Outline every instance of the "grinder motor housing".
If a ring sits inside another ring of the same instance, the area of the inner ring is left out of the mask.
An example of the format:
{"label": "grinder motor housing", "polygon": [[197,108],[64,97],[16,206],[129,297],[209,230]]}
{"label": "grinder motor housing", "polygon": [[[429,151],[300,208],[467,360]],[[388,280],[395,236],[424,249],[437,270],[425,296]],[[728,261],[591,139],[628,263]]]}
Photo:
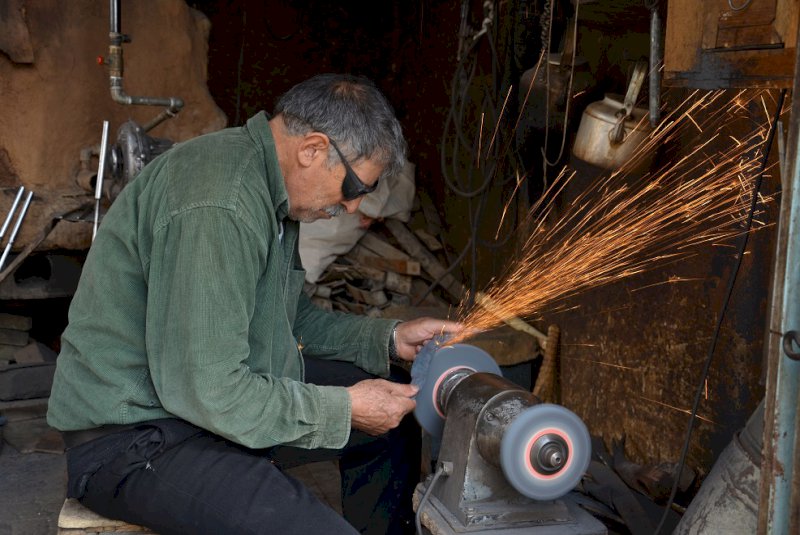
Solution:
{"label": "grinder motor housing", "polygon": [[[571,502],[559,499],[575,487],[588,466],[591,450],[588,430],[575,414],[561,406],[542,403],[528,391],[501,376],[499,368],[489,355],[478,348],[463,343],[446,346],[428,344],[418,358],[425,371],[411,369],[420,384],[415,413],[420,424],[434,437],[442,436],[438,466],[448,466],[446,477],[430,479],[418,486],[415,503],[427,525],[436,524],[438,533],[454,533],[502,530],[509,533],[535,526],[568,526],[567,531],[547,531],[555,533],[605,534],[606,530],[602,524]],[[424,494],[430,503],[422,503]]]}

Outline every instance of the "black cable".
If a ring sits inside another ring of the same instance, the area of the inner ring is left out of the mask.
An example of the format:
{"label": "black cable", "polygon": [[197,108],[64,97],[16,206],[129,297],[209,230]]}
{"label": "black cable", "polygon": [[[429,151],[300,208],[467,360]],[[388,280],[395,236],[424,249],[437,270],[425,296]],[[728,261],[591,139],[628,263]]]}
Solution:
{"label": "black cable", "polygon": [[679,463],[677,467],[670,496],[654,535],[658,535],[663,527],[676,497],[682,471],[685,465],[694,424],[706,381],[708,375],[726,311],[732,295],[736,279],[741,266],[748,242],[760,190],[767,164],[768,159],[776,132],[787,90],[783,89],[780,94],[775,114],[765,145],[758,177],[753,187],[753,191],[746,223],[746,228],[738,250],[737,259],[727,287],[724,302],[717,321],[709,350],[704,365],[698,388],[696,392],[688,425]]}
{"label": "black cable", "polygon": [[431,283],[424,293],[416,301],[412,306],[416,307],[420,305],[422,302],[442,280],[456,268],[466,255],[466,253],[470,250],[472,242],[472,238],[471,236],[467,243],[457,257],[445,271]]}

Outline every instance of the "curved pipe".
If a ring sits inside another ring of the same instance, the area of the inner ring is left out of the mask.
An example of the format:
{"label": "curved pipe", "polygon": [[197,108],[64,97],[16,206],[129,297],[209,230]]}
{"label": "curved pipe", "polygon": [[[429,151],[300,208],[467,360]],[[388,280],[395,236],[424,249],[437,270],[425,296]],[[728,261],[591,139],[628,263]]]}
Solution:
{"label": "curved pipe", "polygon": [[165,110],[143,127],[145,132],[150,130],[165,120],[175,116],[184,106],[183,100],[177,97],[153,97],[133,96],[126,94],[123,88],[123,58],[122,43],[128,41],[128,37],[121,33],[121,19],[120,0],[110,0],[110,34],[109,57],[108,61],[110,77],[110,90],[112,98],[116,103],[127,105],[166,106]]}

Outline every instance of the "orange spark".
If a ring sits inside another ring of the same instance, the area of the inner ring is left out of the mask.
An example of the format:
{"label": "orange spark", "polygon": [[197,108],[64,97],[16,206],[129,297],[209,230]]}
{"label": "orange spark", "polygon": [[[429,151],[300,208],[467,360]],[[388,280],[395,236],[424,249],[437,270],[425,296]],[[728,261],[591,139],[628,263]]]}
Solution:
{"label": "orange spark", "polygon": [[[726,243],[744,232],[765,136],[765,124],[741,140],[728,136],[734,142],[708,156],[714,143],[722,143],[726,121],[731,120],[731,112],[756,97],[739,92],[735,100],[725,105],[722,91],[703,93],[695,90],[685,101],[671,110],[649,136],[641,142],[631,159],[619,169],[599,178],[577,194],[566,207],[557,208],[555,201],[577,173],[565,167],[531,208],[529,234],[522,237],[521,253],[505,274],[493,280],[483,292],[492,302],[491,310],[479,305],[468,309],[466,298],[458,308],[458,317],[473,332],[494,328],[509,319],[527,317],[562,308],[565,300],[587,289],[618,281],[661,265],[695,255],[697,247]],[[685,155],[639,177],[630,172],[642,158],[670,139],[689,132],[717,132],[694,143]],[[691,113],[705,108],[708,116],[699,125]],[[456,342],[470,336],[464,333],[450,342]],[[759,200],[770,201],[772,196],[761,196]]]}
{"label": "orange spark", "polygon": [[[687,414],[691,415],[691,411],[688,409],[684,409],[656,400],[642,396],[636,395],[641,399],[655,403],[671,409],[677,411]],[[697,414],[694,416],[698,419],[705,421],[714,425],[716,425],[715,422],[705,417],[704,417]]]}

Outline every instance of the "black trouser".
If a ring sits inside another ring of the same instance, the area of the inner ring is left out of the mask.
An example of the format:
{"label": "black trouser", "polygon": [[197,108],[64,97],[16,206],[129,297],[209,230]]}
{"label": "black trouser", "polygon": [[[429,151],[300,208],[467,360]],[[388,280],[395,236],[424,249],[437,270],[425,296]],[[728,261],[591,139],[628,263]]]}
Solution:
{"label": "black trouser", "polygon": [[[172,419],[154,421],[90,441],[67,451],[69,482],[68,494],[99,514],[148,527],[160,534],[315,534],[353,533],[386,534],[410,533],[413,522],[411,496],[419,476],[419,429],[410,414],[397,429],[379,437],[353,431],[347,445],[341,450],[310,450],[281,446],[263,450],[250,450],[180,420]],[[314,496],[305,486],[280,470],[302,464],[338,458],[342,482],[344,519]],[[371,376],[350,364],[306,359],[307,382],[347,386]]]}

